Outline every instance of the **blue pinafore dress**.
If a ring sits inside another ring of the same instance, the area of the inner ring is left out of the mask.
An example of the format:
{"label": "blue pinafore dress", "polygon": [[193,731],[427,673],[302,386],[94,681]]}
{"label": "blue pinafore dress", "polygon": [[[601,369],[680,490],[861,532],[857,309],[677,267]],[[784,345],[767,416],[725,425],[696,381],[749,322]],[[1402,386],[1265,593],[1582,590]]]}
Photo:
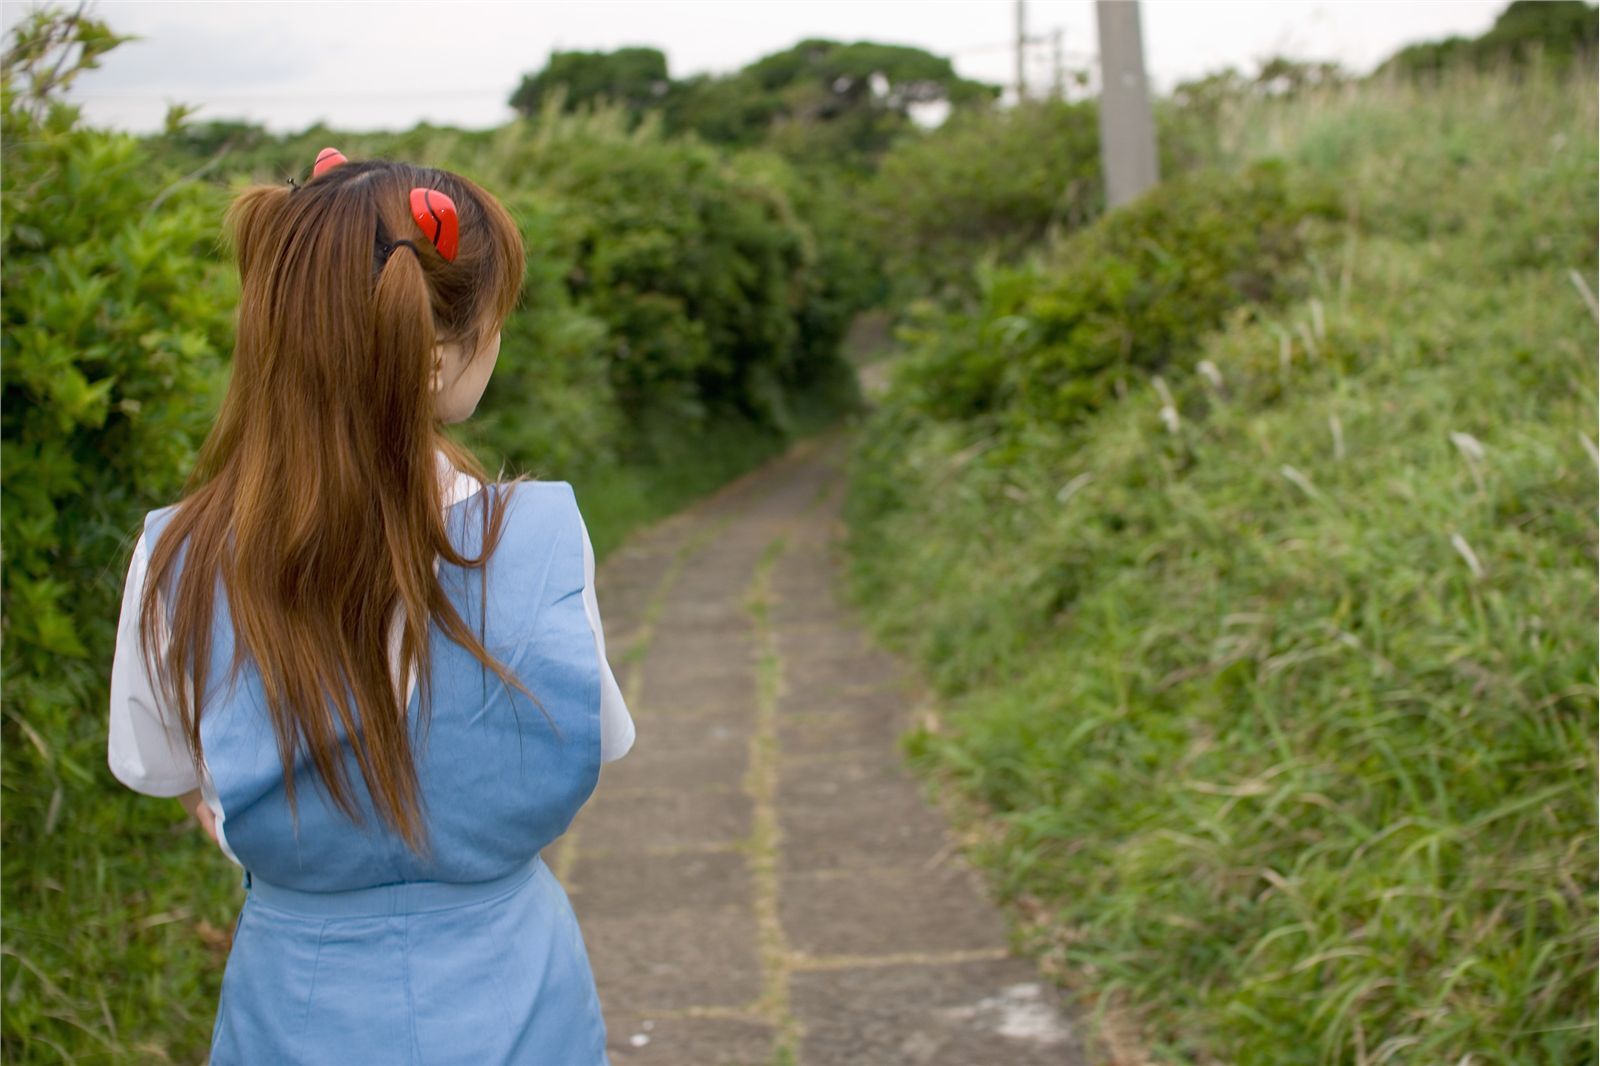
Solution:
{"label": "blue pinafore dress", "polygon": [[[587,1066],[608,1063],[600,1005],[582,937],[567,896],[539,855],[562,833],[596,786],[600,763],[600,664],[581,598],[585,580],[581,519],[570,483],[557,481],[489,486],[446,512],[451,541],[471,558],[481,551],[484,496],[497,490],[509,501],[501,539],[484,573],[439,562],[440,584],[464,621],[541,702],[545,713],[434,627],[431,632],[432,724],[421,728],[416,684],[408,709],[432,859],[420,860],[379,818],[342,729],[346,768],[367,825],[358,827],[334,806],[303,753],[295,768],[298,833],[291,822],[282,767],[257,672],[247,656],[234,684],[227,680],[235,639],[220,580],[201,733],[206,762],[225,813],[227,841],[245,869],[246,893],[224,974],[210,1052],[212,1066],[447,1066]],[[174,508],[150,514],[145,533],[152,547]]]}

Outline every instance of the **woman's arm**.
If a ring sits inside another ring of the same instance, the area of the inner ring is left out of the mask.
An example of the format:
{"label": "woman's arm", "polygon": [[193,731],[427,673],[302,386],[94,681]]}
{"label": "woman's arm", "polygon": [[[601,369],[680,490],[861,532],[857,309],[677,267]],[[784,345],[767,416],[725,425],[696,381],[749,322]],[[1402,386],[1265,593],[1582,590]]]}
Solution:
{"label": "woman's arm", "polygon": [[584,586],[582,595],[585,612],[593,634],[600,671],[601,691],[601,762],[610,762],[619,759],[631,749],[635,739],[635,726],[606,655],[604,636],[595,590],[595,559],[591,540],[580,512],[578,517],[583,546]]}
{"label": "woman's arm", "polygon": [[215,843],[219,843],[214,814],[204,801],[201,789],[196,788],[177,797],[184,807],[199,823],[201,827]]}
{"label": "woman's arm", "polygon": [[[118,625],[109,688],[108,762],[111,773],[126,786],[143,794],[160,797],[177,797],[199,785],[196,771],[189,759],[182,727],[147,672],[139,623],[147,569],[146,546],[142,536],[132,550]],[[165,640],[164,627],[157,634]]]}

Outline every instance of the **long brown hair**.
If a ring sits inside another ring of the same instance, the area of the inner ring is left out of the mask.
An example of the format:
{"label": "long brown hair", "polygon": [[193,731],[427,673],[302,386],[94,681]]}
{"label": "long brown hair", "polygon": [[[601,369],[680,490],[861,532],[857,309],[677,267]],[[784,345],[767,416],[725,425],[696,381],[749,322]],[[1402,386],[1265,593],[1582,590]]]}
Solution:
{"label": "long brown hair", "polygon": [[[448,539],[435,449],[484,482],[481,464],[442,434],[430,385],[436,344],[457,340],[472,354],[516,306],[525,268],[523,240],[510,213],[478,185],[451,172],[384,160],[342,162],[300,187],[254,186],[238,194],[224,219],[242,281],[230,387],[174,515],[152,552],[139,626],[148,662],[158,644],[162,611],[181,545],[188,547],[172,603],[167,653],[151,670],[180,716],[197,774],[202,766],[199,705],[206,690],[216,580],[221,576],[236,637],[230,680],[248,653],[259,671],[297,824],[293,767],[297,751],[306,750],[337,807],[360,822],[334,723],[342,723],[377,812],[416,851],[428,846],[406,715],[390,671],[387,633],[396,604],[402,607],[401,669],[417,669],[421,714],[431,715],[429,621],[504,680],[528,691],[482,644],[448,600],[433,569],[435,555],[456,566],[484,568],[501,534],[506,502],[498,492],[479,493],[484,536],[478,557],[461,555]],[[459,252],[448,262],[420,232],[408,206],[412,187],[436,188],[454,200],[459,218]],[[381,247],[411,237],[417,254],[400,245],[384,258]]]}

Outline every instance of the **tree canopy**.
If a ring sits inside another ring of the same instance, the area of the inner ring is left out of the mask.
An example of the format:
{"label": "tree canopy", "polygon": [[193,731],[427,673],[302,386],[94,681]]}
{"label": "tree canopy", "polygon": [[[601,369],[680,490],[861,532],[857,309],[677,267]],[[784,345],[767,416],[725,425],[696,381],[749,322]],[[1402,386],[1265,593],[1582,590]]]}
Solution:
{"label": "tree canopy", "polygon": [[609,52],[558,51],[553,53],[546,67],[534,75],[526,75],[510,99],[509,104],[525,116],[537,114],[545,98],[559,87],[565,94],[564,110],[571,110],[602,97],[620,103],[636,114],[656,104],[669,87],[666,57],[659,49],[645,47],[626,47]]}
{"label": "tree canopy", "polygon": [[1501,13],[1490,30],[1477,38],[1455,36],[1402,48],[1380,66],[1378,73],[1437,75],[1449,66],[1466,65],[1483,69],[1493,66],[1523,66],[1537,59],[1560,67],[1584,56],[1593,61],[1600,29],[1600,11],[1583,0],[1514,0]]}
{"label": "tree canopy", "polygon": [[668,133],[693,133],[709,142],[735,146],[766,144],[796,158],[824,155],[853,160],[876,158],[900,133],[913,126],[912,109],[918,105],[944,102],[955,108],[986,107],[999,97],[1000,87],[959,77],[949,59],[916,48],[863,41],[849,43],[814,38],[761,58],[730,75],[698,74],[676,81],[669,76],[664,55],[653,48],[625,48],[610,52],[557,52],[543,70],[525,77],[510,102],[524,115],[535,114],[548,93],[563,91],[563,110],[574,110],[606,98],[638,117],[657,110]]}

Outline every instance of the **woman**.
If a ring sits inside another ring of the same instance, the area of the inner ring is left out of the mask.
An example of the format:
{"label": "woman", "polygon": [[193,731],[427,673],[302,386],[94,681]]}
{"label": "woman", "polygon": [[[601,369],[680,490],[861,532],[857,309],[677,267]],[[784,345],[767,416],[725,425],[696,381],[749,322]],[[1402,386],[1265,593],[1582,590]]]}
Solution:
{"label": "woman", "polygon": [[182,797],[227,855],[243,867],[247,895],[236,925],[212,1038],[212,1063],[605,1064],[605,1029],[584,945],[566,895],[539,858],[594,790],[601,762],[622,756],[633,743],[633,724],[608,664],[593,587],[593,550],[570,483],[515,481],[488,485],[472,455],[443,436],[440,425],[469,417],[486,385],[522,284],[524,247],[510,214],[478,185],[446,171],[381,160],[353,162],[326,148],[304,187],[251,187],[237,198],[226,217],[242,281],[236,347],[230,388],[181,502],[149,513],[130,564],[112,678],[109,760],[114,775],[140,793]]}

